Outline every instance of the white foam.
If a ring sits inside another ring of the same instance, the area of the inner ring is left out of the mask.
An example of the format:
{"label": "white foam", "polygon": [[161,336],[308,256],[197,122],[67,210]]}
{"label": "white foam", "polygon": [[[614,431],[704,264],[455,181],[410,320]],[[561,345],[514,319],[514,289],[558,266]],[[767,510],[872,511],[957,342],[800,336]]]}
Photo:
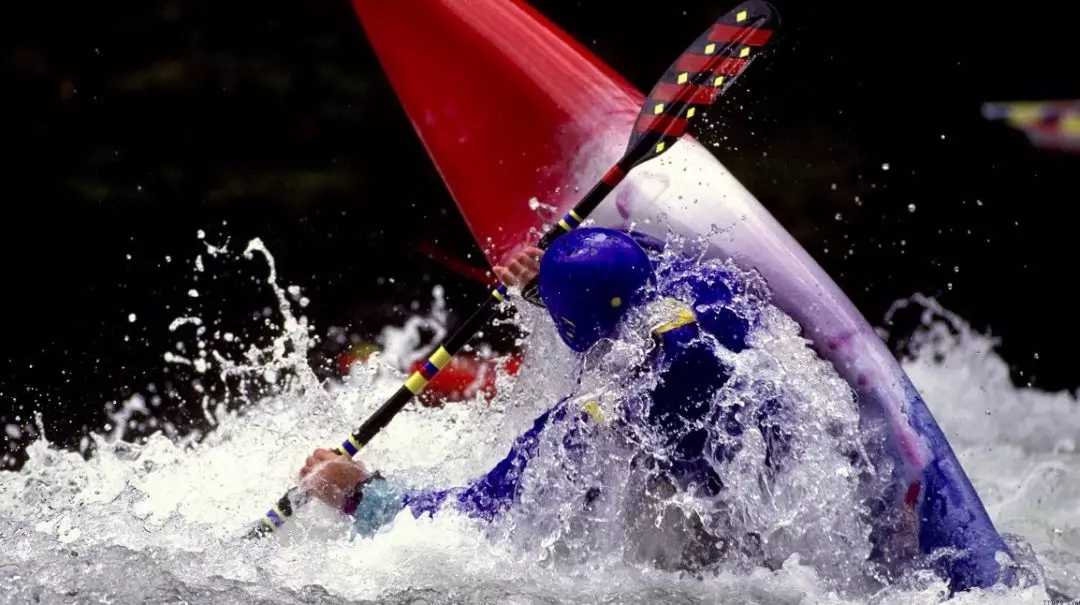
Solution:
{"label": "white foam", "polygon": [[1075,445],[1080,441],[1080,410],[1075,393],[1048,393],[1011,384],[1007,364],[994,351],[996,339],[973,332],[968,324],[930,298],[916,296],[900,303],[921,305],[923,328],[914,337],[919,356],[903,364],[906,371],[920,390],[980,494],[999,531],[1021,534],[1034,548],[1051,584],[1069,595],[1080,595],[1080,453]]}
{"label": "white foam", "polygon": [[[256,240],[246,250],[251,263],[257,251],[268,261],[277,335],[266,349],[249,348],[237,359],[213,348],[217,340],[204,341],[208,376],[240,378],[265,387],[269,377],[275,394],[232,413],[217,401],[205,405],[216,426],[208,435],[169,438],[159,431],[139,446],[122,440],[131,423],[152,414],[144,395],[114,409],[113,429],[92,435],[96,452],[90,459],[52,447],[44,435],[28,447],[29,460],[20,472],[0,472],[0,602],[200,602],[333,603],[369,599],[393,603],[431,602],[528,603],[573,602],[618,603],[856,603],[834,593],[831,579],[795,555],[775,571],[752,567],[701,580],[661,571],[600,552],[586,562],[570,565],[538,560],[543,552],[494,535],[482,524],[451,513],[417,520],[406,514],[371,540],[348,539],[343,519],[319,504],[309,504],[280,533],[260,542],[237,538],[292,482],[306,455],[315,447],[333,445],[396,389],[403,378],[376,360],[361,364],[345,384],[322,386],[305,363],[312,333],[303,317],[295,317],[288,288],[279,287],[269,252]],[[1074,395],[1013,387],[991,341],[924,298],[915,300],[930,309],[915,359],[905,364],[956,449],[1001,530],[1021,535],[1035,550],[1053,587],[1080,595],[1080,468],[1076,451],[1080,422]],[[415,483],[461,484],[500,459],[514,437],[569,384],[572,366],[536,309],[524,310],[531,351],[517,379],[500,376],[498,397],[489,405],[480,400],[441,409],[408,408],[364,451],[367,463]],[[802,359],[797,382],[788,385],[811,402],[834,402],[817,417],[845,420],[848,413],[835,372],[805,352],[793,326],[777,315],[774,328],[758,335],[758,352],[744,355],[747,372],[781,359]],[[937,580],[915,575],[863,602],[878,605],[939,603],[946,587]],[[954,600],[962,604],[1042,603],[1047,597],[1041,586],[1026,589],[973,591]],[[386,334],[387,355],[408,361],[417,355],[414,336],[391,331]],[[446,326],[440,301],[433,316],[413,319],[405,331]],[[175,324],[177,338],[206,338],[190,331],[202,323],[188,319]],[[830,460],[825,449],[815,459]],[[226,251],[206,245],[217,256]]]}

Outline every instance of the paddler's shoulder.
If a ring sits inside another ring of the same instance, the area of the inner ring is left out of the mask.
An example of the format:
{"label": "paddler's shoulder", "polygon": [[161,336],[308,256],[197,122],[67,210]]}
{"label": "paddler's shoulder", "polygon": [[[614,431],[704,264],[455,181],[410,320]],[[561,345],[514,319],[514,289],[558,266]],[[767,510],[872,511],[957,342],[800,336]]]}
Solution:
{"label": "paddler's shoulder", "polygon": [[675,297],[661,297],[644,304],[642,311],[642,319],[638,325],[660,344],[660,349],[670,352],[681,344],[685,344],[697,338],[700,328],[695,314],[691,305]]}
{"label": "paddler's shoulder", "polygon": [[650,333],[656,336],[688,330],[697,330],[697,318],[691,306],[685,302],[675,297],[665,296],[645,304],[645,310],[646,324],[648,325]]}
{"label": "paddler's shoulder", "polygon": [[[738,352],[747,348],[747,337],[759,319],[756,307],[744,297],[745,285],[739,276],[723,263],[688,258],[668,263],[658,273],[660,296],[675,298],[687,303],[692,311],[699,329],[715,337],[719,343],[731,351]],[[743,298],[740,302],[736,303],[736,294]]]}

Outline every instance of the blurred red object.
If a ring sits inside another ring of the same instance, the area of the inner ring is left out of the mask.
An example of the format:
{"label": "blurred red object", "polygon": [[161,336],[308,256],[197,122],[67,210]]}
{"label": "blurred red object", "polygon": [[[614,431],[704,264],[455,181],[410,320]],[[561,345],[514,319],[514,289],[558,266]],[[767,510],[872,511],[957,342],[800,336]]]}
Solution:
{"label": "blurred red object", "polygon": [[[521,353],[499,358],[483,358],[471,353],[458,353],[446,367],[441,370],[417,397],[426,406],[438,406],[445,402],[454,402],[468,400],[480,394],[485,401],[490,400],[496,393],[495,381],[498,369],[501,364],[508,375],[516,375],[523,360]],[[338,367],[342,376],[348,375],[354,363],[366,361],[379,347],[373,343],[362,342],[342,353],[338,359]],[[416,371],[425,364],[425,358],[421,358],[408,369],[410,373]]]}

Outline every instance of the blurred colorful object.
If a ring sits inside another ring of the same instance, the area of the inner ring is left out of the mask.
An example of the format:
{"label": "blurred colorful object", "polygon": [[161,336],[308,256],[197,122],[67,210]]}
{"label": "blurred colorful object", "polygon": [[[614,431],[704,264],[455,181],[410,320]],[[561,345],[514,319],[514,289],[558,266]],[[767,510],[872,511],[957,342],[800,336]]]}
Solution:
{"label": "blurred colorful object", "polygon": [[1037,101],[990,103],[983,104],[982,113],[985,118],[992,120],[1003,120],[1012,127],[1024,132],[1033,145],[1042,148],[1076,153],[1080,153],[1080,100],[1068,101]]}
{"label": "blurred colorful object", "polygon": [[[490,400],[495,394],[497,369],[502,366],[508,375],[515,376],[523,360],[521,353],[495,358],[466,352],[462,352],[453,358],[450,363],[432,379],[418,397],[423,404],[429,406],[437,406],[445,402],[465,401],[480,395],[485,400]],[[372,354],[379,350],[379,345],[365,341],[356,344],[338,357],[339,370],[342,375],[349,374],[354,363],[366,361]],[[420,368],[426,360],[420,358],[407,369],[410,373]]]}

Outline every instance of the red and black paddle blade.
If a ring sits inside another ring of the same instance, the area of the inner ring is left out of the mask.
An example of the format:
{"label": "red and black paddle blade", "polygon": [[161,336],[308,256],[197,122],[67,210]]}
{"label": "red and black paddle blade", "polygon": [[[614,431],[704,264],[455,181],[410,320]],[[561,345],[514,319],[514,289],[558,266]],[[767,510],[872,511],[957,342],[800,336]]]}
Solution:
{"label": "red and black paddle blade", "polygon": [[649,160],[665,152],[686,131],[689,121],[718,99],[756,58],[771,39],[779,24],[778,14],[770,3],[763,0],[747,0],[725,14],[693,43],[669,68],[651,91],[635,123],[626,156],[632,160],[632,167]]}

